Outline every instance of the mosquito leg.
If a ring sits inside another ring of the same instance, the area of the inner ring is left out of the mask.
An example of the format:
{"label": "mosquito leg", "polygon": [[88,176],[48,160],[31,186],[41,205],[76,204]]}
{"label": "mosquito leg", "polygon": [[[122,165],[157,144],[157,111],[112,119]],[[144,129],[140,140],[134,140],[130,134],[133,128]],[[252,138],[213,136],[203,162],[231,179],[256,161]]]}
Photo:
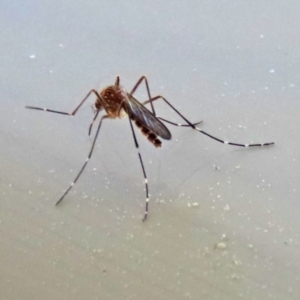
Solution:
{"label": "mosquito leg", "polygon": [[129,120],[134,141],[136,149],[137,149],[138,154],[139,158],[143,173],[145,186],[146,194],[145,210],[143,220],[144,222],[147,218],[148,212],[149,199],[149,195],[148,182],[145,169],[143,162],[142,157],[139,151],[139,144],[138,144],[134,129],[132,123],[131,119],[129,117]]}
{"label": "mosquito leg", "polygon": [[30,106],[25,106],[25,108],[38,110],[50,112],[55,113],[61,114],[65,115],[74,116],[79,109],[82,105],[87,99],[91,94],[92,93],[94,93],[99,100],[100,97],[98,93],[95,89],[92,89],[87,95],[74,110],[74,111],[70,113],[59,111],[49,109],[45,108],[42,108]]}
{"label": "mosquito leg", "polygon": [[246,147],[252,147],[265,146],[272,145],[275,143],[273,142],[265,143],[247,144],[235,143],[227,141],[222,140],[216,137],[211,135],[208,133],[197,127],[183,116],[173,105],[162,96],[157,96],[149,100],[151,103],[156,100],[161,99],[175,111],[189,126],[205,135],[219,142],[224,144],[228,144],[233,146]]}
{"label": "mosquito leg", "polygon": [[91,133],[92,127],[100,111],[101,110],[97,110],[95,113],[95,115],[89,127],[89,134],[88,134],[90,137]]}
{"label": "mosquito leg", "polygon": [[[192,127],[189,124],[185,124],[177,123],[167,120],[161,117],[156,116],[158,117],[157,118],[172,125],[182,127]],[[195,127],[196,126],[202,123],[204,121],[198,121],[200,122],[192,123]]]}
{"label": "mosquito leg", "polygon": [[[130,95],[133,95],[136,90],[142,82],[144,79],[146,87],[149,99],[147,101],[143,102],[143,105],[150,103],[153,114],[157,117],[157,116],[155,112],[153,103],[156,99],[157,100],[162,98],[152,98],[150,92],[149,84],[147,79],[146,76],[142,76],[135,85],[130,93]],[[188,124],[181,124],[175,123],[165,119],[158,117],[160,119],[168,123],[176,126],[189,127],[191,126]],[[201,122],[193,123],[194,126],[198,125],[204,121],[199,121]]]}
{"label": "mosquito leg", "polygon": [[[192,127],[188,124],[182,124],[173,122],[165,119],[161,117],[155,116],[159,119],[172,125],[182,127]],[[150,99],[142,103],[144,105],[149,104],[147,103],[153,102],[160,99],[161,101],[161,98],[157,98],[153,99],[154,98]],[[198,121],[200,122],[192,123],[195,127],[196,126],[200,124],[204,122],[202,121]]]}
{"label": "mosquito leg", "polygon": [[119,86],[120,82],[120,78],[118,75],[115,82],[115,86]]}
{"label": "mosquito leg", "polygon": [[62,196],[56,203],[55,205],[58,205],[64,198],[72,188],[75,184],[84,170],[86,166],[92,155],[95,145],[97,139],[101,126],[103,119],[107,118],[108,116],[106,115],[104,116],[102,116],[99,123],[98,128],[93,141],[89,154],[85,162],[79,172],[75,179],[71,184],[69,187]]}
{"label": "mosquito leg", "polygon": [[151,109],[155,117],[156,115],[153,104],[151,100],[152,97],[151,97],[149,85],[147,80],[146,76],[142,76],[137,82],[133,88],[130,93],[130,95],[133,95],[134,94],[136,90],[142,82],[144,79],[146,87],[149,99],[149,100],[145,102],[149,103],[149,101],[151,105]]}

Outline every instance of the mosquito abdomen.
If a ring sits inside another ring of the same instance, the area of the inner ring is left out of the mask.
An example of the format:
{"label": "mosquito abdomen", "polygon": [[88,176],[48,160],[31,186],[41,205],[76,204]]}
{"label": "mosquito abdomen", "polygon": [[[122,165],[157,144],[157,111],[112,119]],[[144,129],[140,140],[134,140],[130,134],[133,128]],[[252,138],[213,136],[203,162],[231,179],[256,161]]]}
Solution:
{"label": "mosquito abdomen", "polygon": [[157,138],[157,135],[152,132],[140,122],[136,120],[133,119],[136,125],[147,138],[155,147],[161,147],[162,142]]}

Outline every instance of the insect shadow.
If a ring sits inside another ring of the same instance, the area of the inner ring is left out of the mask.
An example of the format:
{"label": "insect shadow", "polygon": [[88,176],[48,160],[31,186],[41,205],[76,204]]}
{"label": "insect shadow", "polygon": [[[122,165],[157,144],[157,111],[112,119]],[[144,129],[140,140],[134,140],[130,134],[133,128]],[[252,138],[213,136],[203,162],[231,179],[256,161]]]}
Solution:
{"label": "insect shadow", "polygon": [[[91,135],[93,125],[97,118],[100,112],[104,110],[106,114],[101,117],[87,158],[79,172],[72,183],[56,203],[57,206],[73,187],[83,172],[93,153],[95,145],[103,120],[120,118],[127,114],[129,121],[135,146],[136,147],[143,174],[146,194],[145,208],[143,221],[147,220],[149,204],[149,193],[148,182],[144,165],[133,125],[133,122],[152,144],[156,147],[161,147],[162,142],[159,138],[166,140],[171,140],[171,134],[169,130],[163,122],[176,126],[189,127],[221,143],[241,147],[255,147],[266,146],[274,144],[273,142],[267,143],[245,144],[231,142],[222,140],[208,133],[197,127],[202,121],[196,123],[192,123],[177,110],[167,99],[160,95],[151,98],[150,90],[147,78],[143,76],[139,79],[129,94],[120,84],[120,78],[118,75],[114,84],[105,88],[99,93],[96,89],[92,89],[74,110],[70,113],[44,108],[29,106],[25,108],[45,111],[70,116],[74,116],[83,104],[92,93],[96,96],[95,107],[95,115],[89,127],[89,135]],[[153,104],[157,100],[162,100],[184,120],[187,124],[179,124],[157,116]],[[144,80],[149,100],[141,103],[133,96],[137,89]],[[150,103],[151,111],[144,106]]]}

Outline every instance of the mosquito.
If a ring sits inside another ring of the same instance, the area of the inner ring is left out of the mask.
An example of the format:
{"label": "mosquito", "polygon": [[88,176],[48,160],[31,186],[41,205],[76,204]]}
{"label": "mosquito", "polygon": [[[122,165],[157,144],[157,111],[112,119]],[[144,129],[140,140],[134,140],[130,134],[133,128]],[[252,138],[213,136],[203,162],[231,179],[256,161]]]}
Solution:
{"label": "mosquito", "polygon": [[[189,127],[221,143],[241,147],[256,147],[273,145],[273,142],[265,143],[247,144],[235,143],[219,139],[197,127],[202,121],[195,123],[191,122],[184,116],[164,97],[160,95],[151,98],[150,90],[147,78],[143,76],[140,78],[129,93],[120,85],[120,77],[117,76],[115,83],[105,88],[99,92],[93,88],[71,113],[44,108],[29,106],[25,106],[25,108],[44,111],[70,116],[74,116],[92,93],[96,96],[95,107],[95,115],[89,127],[88,135],[91,135],[93,125],[97,118],[100,112],[104,110],[106,114],[101,117],[88,155],[78,174],[68,188],[56,203],[57,206],[65,197],[73,187],[83,172],[92,156],[97,138],[103,121],[107,119],[112,119],[121,118],[127,115],[129,120],[130,126],[141,167],[144,179],[145,189],[146,194],[145,207],[143,221],[147,220],[149,205],[149,201],[150,197],[146,172],[133,124],[133,122],[146,138],[156,147],[161,147],[162,143],[160,139],[171,140],[171,133],[163,122],[176,126],[185,127]],[[176,113],[177,113],[186,124],[179,124],[157,116],[154,108],[153,101],[162,100]],[[137,89],[144,81],[148,96],[148,100],[141,103],[133,96]],[[150,110],[144,106],[150,103]]]}

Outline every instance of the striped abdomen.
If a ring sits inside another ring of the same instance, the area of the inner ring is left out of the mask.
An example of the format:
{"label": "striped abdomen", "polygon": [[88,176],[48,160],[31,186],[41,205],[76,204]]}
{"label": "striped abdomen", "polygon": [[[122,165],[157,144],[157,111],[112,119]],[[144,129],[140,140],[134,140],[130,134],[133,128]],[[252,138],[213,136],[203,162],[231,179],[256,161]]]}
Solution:
{"label": "striped abdomen", "polygon": [[140,122],[138,120],[134,120],[134,118],[132,118],[136,125],[147,138],[155,147],[161,147],[162,142],[157,138],[157,135],[152,132]]}

